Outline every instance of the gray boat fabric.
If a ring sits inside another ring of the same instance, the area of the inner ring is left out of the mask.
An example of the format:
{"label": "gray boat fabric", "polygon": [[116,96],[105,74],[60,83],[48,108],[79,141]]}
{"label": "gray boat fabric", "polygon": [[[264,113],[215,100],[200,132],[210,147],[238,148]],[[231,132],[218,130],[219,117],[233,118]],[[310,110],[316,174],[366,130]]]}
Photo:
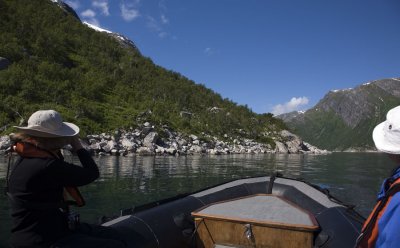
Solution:
{"label": "gray boat fabric", "polygon": [[257,178],[241,179],[230,182],[204,191],[199,192],[195,194],[192,194],[192,196],[197,198],[214,193],[220,191],[224,190],[224,189],[233,187],[241,185],[245,183],[253,183],[264,182],[269,181],[269,177],[259,177]]}
{"label": "gray boat fabric", "polygon": [[[327,208],[342,206],[329,200],[326,195],[307,184],[302,182],[288,179],[280,178],[275,178],[275,184],[281,184],[291,186],[295,188],[322,205]],[[257,178],[241,179],[221,185],[192,195],[192,196],[197,198],[233,187],[247,183],[248,184],[256,183],[261,182],[269,182],[271,177],[259,177]],[[274,190],[272,192],[274,195]]]}
{"label": "gray boat fabric", "polygon": [[275,183],[289,185],[294,187],[306,195],[319,203],[327,208],[337,207],[341,206],[343,205],[341,205],[330,200],[329,200],[327,196],[321,192],[307,184],[303,182],[290,179],[278,178],[276,178]]}
{"label": "gray boat fabric", "polygon": [[245,220],[250,219],[256,222],[271,223],[277,223],[306,226],[311,228],[316,227],[310,216],[310,214],[279,197],[268,195],[257,195],[230,201],[224,202],[211,205],[203,209],[195,214],[204,215],[215,217],[219,217],[223,218]]}

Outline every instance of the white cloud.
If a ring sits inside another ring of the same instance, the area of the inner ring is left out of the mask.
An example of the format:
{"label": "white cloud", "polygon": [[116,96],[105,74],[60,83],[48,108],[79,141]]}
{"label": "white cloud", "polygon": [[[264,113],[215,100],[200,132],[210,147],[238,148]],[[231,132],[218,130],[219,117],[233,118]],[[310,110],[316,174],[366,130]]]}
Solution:
{"label": "white cloud", "polygon": [[81,13],[82,16],[88,18],[92,18],[96,16],[96,12],[92,11],[94,10],[88,9],[82,12]]}
{"label": "white cloud", "polygon": [[160,17],[163,24],[168,24],[169,22],[168,18],[163,14],[162,13],[161,17]]}
{"label": "white cloud", "polygon": [[293,97],[290,101],[283,104],[279,104],[273,107],[272,113],[275,115],[277,115],[294,111],[299,110],[300,110],[301,107],[308,104],[309,103],[309,99],[306,97],[298,97],[300,98]]}
{"label": "white cloud", "polygon": [[120,5],[121,13],[121,15],[125,21],[131,21],[139,17],[140,15],[139,10],[130,5],[127,5],[123,3],[123,4]]}
{"label": "white cloud", "polygon": [[79,9],[81,5],[79,1],[78,0],[74,1],[72,0],[68,0],[64,2],[67,4],[75,10]]}
{"label": "white cloud", "polygon": [[159,24],[156,20],[156,19],[151,16],[147,16],[147,27],[152,30],[158,32],[160,32],[162,30]]}
{"label": "white cloud", "polygon": [[110,15],[109,10],[108,1],[106,0],[94,0],[92,3],[92,5],[93,7],[101,9],[103,15],[108,16]]}
{"label": "white cloud", "polygon": [[161,32],[157,35],[161,38],[164,38],[169,34],[165,32]]}
{"label": "white cloud", "polygon": [[212,56],[216,54],[219,54],[219,50],[214,48],[208,47],[204,49],[203,52],[206,56]]}
{"label": "white cloud", "polygon": [[83,17],[83,21],[85,21],[89,23],[98,27],[100,26],[100,24],[96,17],[96,12],[90,9],[84,10],[86,11],[81,12],[81,16]]}
{"label": "white cloud", "polygon": [[213,52],[211,48],[208,47],[204,49],[204,53],[209,56],[213,54]]}

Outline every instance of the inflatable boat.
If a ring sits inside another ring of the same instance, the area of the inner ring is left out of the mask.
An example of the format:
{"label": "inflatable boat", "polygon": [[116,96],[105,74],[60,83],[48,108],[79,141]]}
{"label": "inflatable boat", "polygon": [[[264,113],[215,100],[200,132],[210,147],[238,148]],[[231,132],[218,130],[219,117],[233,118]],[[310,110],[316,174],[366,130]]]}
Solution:
{"label": "inflatable boat", "polygon": [[189,194],[180,195],[122,211],[120,216],[101,224],[114,228],[123,238],[129,247],[163,247],[167,248],[188,247],[334,247],[342,248],[353,247],[365,219],[350,206],[331,196],[328,191],[304,181],[278,176],[239,179],[225,183]]}

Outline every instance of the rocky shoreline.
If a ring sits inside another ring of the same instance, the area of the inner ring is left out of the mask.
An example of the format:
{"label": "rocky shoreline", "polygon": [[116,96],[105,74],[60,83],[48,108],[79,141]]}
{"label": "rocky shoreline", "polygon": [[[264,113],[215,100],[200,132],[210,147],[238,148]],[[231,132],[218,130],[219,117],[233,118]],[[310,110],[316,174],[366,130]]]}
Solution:
{"label": "rocky shoreline", "polygon": [[[295,154],[326,154],[331,152],[319,149],[303,141],[297,136],[286,130],[284,130],[274,135],[275,148],[268,144],[260,143],[250,139],[242,138],[234,138],[224,135],[224,140],[202,133],[202,139],[195,135],[185,135],[179,132],[172,131],[168,127],[164,127],[158,133],[154,126],[147,122],[139,128],[127,130],[119,130],[112,133],[107,133],[88,135],[82,139],[82,143],[87,150],[91,151],[93,155],[108,156],[108,155],[121,156],[131,156],[140,155],[144,156],[165,155],[179,156],[199,154],[219,155],[228,154],[257,154],[272,153]],[[6,154],[11,144],[9,136],[0,136],[0,154]]]}

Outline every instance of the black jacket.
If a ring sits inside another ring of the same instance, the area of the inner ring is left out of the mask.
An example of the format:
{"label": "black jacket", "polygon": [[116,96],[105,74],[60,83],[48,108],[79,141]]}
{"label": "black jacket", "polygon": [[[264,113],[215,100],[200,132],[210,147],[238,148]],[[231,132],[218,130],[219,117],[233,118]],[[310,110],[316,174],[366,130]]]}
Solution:
{"label": "black jacket", "polygon": [[82,167],[65,162],[61,159],[49,158],[20,158],[16,163],[11,173],[9,180],[9,189],[11,209],[11,214],[13,222],[10,242],[13,247],[48,247],[58,239],[66,235],[69,231],[65,214],[58,207],[63,200],[63,188],[70,186],[80,186],[88,184],[99,177],[99,171],[97,166],[88,151],[81,149],[77,151]]}

